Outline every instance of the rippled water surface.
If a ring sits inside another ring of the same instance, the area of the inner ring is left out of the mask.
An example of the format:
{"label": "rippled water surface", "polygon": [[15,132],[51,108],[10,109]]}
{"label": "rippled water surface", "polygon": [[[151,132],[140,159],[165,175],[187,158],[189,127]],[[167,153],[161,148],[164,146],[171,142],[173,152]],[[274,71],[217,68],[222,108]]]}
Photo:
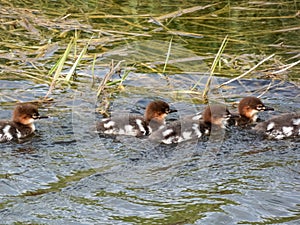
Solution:
{"label": "rippled water surface", "polygon": [[[63,102],[57,101],[43,105],[40,110],[42,114],[52,115],[50,119],[38,121],[36,134],[23,143],[13,143],[1,144],[1,218],[6,223],[38,223],[119,224],[282,224],[299,224],[299,140],[290,140],[276,141],[262,140],[247,130],[231,128],[221,139],[210,139],[204,142],[188,142],[173,146],[156,145],[145,140],[128,137],[106,138],[97,136],[93,131],[93,125],[98,116],[92,110],[95,105],[88,91],[78,93],[70,91],[64,94]],[[299,110],[299,102],[295,101],[294,96],[299,94],[299,90],[294,84],[278,82],[277,86],[265,96],[264,102],[279,111],[263,114],[262,119],[286,110]],[[130,98],[123,96],[115,102],[115,109],[130,109],[141,114],[146,104],[151,98],[141,95],[134,95]],[[15,81],[1,80],[1,89],[8,95],[12,93],[19,94],[23,92]],[[172,115],[173,119],[188,113],[183,109],[188,107],[192,111],[201,110],[202,105],[195,106],[191,103],[178,102],[172,106],[179,109],[178,115]],[[27,82],[19,83],[32,88],[38,93],[47,91],[46,87]],[[1,116],[6,117],[10,114],[11,106],[2,105]],[[250,89],[254,81],[243,81]],[[278,90],[285,88],[289,90],[277,96]],[[268,85],[269,81],[255,81],[262,85]],[[149,83],[156,81],[149,78]]]}
{"label": "rippled water surface", "polygon": [[[125,60],[129,67],[134,65],[133,61],[145,63],[151,72],[147,73],[137,66],[123,83],[123,89],[114,89],[109,95],[110,113],[127,112],[142,114],[148,102],[157,99],[163,99],[179,112],[168,116],[168,122],[203,110],[205,105],[199,96],[206,83],[208,70],[215,54],[226,33],[222,30],[217,30],[219,37],[215,39],[206,33],[204,27],[212,34],[213,25],[224,27],[233,36],[228,51],[244,57],[251,65],[237,69],[243,71],[252,67],[253,59],[256,63],[267,55],[276,52],[275,60],[280,70],[283,61],[287,64],[299,60],[299,45],[296,33],[299,18],[294,16],[299,8],[298,2],[245,3],[241,1],[231,5],[236,13],[240,10],[252,16],[261,14],[258,4],[271,8],[266,14],[269,19],[262,21],[241,19],[241,29],[245,36],[239,34],[237,27],[233,25],[237,15],[215,22],[194,20],[201,15],[190,14],[169,23],[169,29],[195,33],[204,33],[204,38],[180,35],[179,41],[174,37],[172,60],[181,59],[172,63],[169,77],[156,72],[157,65],[163,65],[169,44],[169,36],[158,39],[164,34],[148,32],[154,39],[148,37],[132,40],[119,38],[113,47],[108,44],[100,47],[94,43],[86,57],[87,66],[79,65],[78,75],[71,84],[58,84],[50,96],[53,100],[40,103],[40,114],[51,117],[36,122],[37,130],[34,135],[19,143],[0,143],[0,212],[1,224],[208,224],[282,224],[295,225],[300,223],[300,138],[275,141],[263,139],[248,129],[230,128],[222,135],[211,137],[204,141],[192,141],[170,146],[156,144],[144,139],[120,136],[114,138],[100,137],[94,132],[96,120],[102,117],[97,111],[104,100],[96,97],[97,89],[92,83],[91,54],[95,53],[98,61]],[[59,46],[64,40],[58,41],[57,46],[42,57],[21,57],[23,52],[29,53],[29,43],[36,42],[36,36],[29,35],[27,40],[12,46],[13,40],[17,40],[17,28],[0,52],[0,119],[10,118],[16,101],[32,101],[40,99],[47,94],[50,83],[48,79],[43,80],[37,73],[46,74],[59,56]],[[259,96],[266,105],[273,107],[275,111],[260,113],[260,118],[265,119],[281,113],[300,110],[299,65],[277,75],[262,69],[252,77],[242,78],[223,87],[209,92],[209,102],[226,103],[231,111],[236,111],[236,104],[242,97],[250,95]],[[45,11],[46,5],[32,4],[37,16],[53,17],[61,13],[80,13],[73,17],[86,26],[83,33],[93,33],[105,19],[92,17],[103,7],[107,11],[98,14],[116,15],[152,13],[157,17],[179,9],[177,3],[165,1],[146,5],[132,1],[128,3],[113,2],[114,9],[109,10],[108,2],[101,6],[90,0],[90,5],[86,5],[79,10],[80,4],[67,9],[60,7],[54,11],[55,2],[47,3],[51,10]],[[232,78],[226,65],[224,70],[220,69],[213,78],[211,86],[222,84]],[[108,72],[108,66],[95,65],[96,83]],[[41,43],[51,36],[53,41],[63,37],[52,36],[45,31],[49,27],[45,25],[39,31]],[[120,27],[123,22],[131,26],[137,21],[121,19],[117,22],[106,18],[108,22]],[[292,33],[268,33],[272,26],[277,31],[285,27],[292,28]],[[255,38],[249,29],[256,30],[259,23],[262,31],[266,28],[265,36],[261,33]],[[147,23],[143,20],[138,22],[130,32],[137,32]],[[19,10],[29,7],[27,2],[18,2],[13,5]],[[182,8],[197,6],[197,1],[182,2]],[[225,9],[220,2],[210,19],[221,15],[217,8]],[[13,26],[5,20],[1,29],[9,34],[7,26]],[[0,1],[3,10],[8,8],[9,3]],[[231,58],[224,53],[224,63]],[[242,59],[238,57],[236,67],[240,66]],[[34,31],[33,27],[27,26],[28,31]],[[67,72],[72,63],[65,65]],[[195,90],[190,90],[196,83]]]}

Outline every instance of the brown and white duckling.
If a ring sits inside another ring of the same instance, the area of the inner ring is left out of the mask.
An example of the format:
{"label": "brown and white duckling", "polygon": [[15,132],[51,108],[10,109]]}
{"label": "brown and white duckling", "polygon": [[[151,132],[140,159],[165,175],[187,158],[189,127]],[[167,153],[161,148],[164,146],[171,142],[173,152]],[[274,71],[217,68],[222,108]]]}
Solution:
{"label": "brown and white duckling", "polygon": [[126,135],[139,137],[151,134],[152,132],[156,130],[161,126],[165,124],[165,118],[169,113],[177,111],[175,110],[171,110],[169,106],[166,102],[159,100],[151,102],[147,105],[144,116],[136,115],[131,114],[122,116],[115,116],[108,118],[101,119],[96,125],[96,130],[97,128],[98,133],[104,134],[115,135]]}
{"label": "brown and white duckling", "polygon": [[246,126],[255,122],[258,120],[258,113],[262,111],[266,111],[273,110],[275,109],[265,105],[264,105],[260,99],[256,97],[249,96],[244,98],[239,102],[238,109],[238,115],[234,114],[234,116],[229,122],[229,124],[232,124],[238,126]]}
{"label": "brown and white duckling", "polygon": [[34,122],[36,119],[47,118],[49,117],[42,117],[39,115],[37,106],[34,105],[30,103],[18,103],[13,112],[13,115],[12,120],[4,120],[0,121],[0,142],[4,142],[9,141],[15,139],[20,139],[25,138],[31,134],[35,131],[35,127]]}
{"label": "brown and white duckling", "polygon": [[149,138],[150,140],[166,144],[179,143],[185,141],[194,139],[198,139],[205,135],[209,135],[212,128],[213,129],[220,129],[225,128],[229,119],[232,116],[225,105],[211,105],[206,107],[201,116],[197,117],[188,117],[182,120],[174,121],[174,122],[164,126],[151,134]]}
{"label": "brown and white duckling", "polygon": [[300,135],[300,113],[286,113],[276,116],[275,116],[268,120],[264,122],[258,123],[254,128],[254,130],[270,139],[278,139],[276,140],[292,137],[299,137]]}

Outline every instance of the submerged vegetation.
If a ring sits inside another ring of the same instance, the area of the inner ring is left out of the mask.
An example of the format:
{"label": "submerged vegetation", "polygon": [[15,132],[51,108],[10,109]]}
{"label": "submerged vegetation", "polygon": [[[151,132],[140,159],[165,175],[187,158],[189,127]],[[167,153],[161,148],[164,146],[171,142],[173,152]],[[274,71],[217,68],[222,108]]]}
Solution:
{"label": "submerged vegetation", "polygon": [[[90,1],[84,4],[80,1],[75,0],[70,4],[66,2],[57,3],[51,2],[39,3],[27,1],[23,2],[14,2],[0,1],[0,28],[1,32],[0,37],[1,46],[0,51],[1,79],[26,79],[49,85],[49,92],[43,97],[47,99],[54,88],[69,86],[81,81],[78,76],[88,77],[95,88],[95,95],[101,98],[106,94],[102,91],[108,86],[118,91],[123,89],[123,83],[129,74],[140,73],[155,73],[167,80],[174,74],[193,74],[197,77],[190,87],[176,91],[176,95],[189,93],[205,100],[210,88],[223,88],[234,80],[247,77],[249,78],[290,80],[294,82],[299,82],[300,47],[298,42],[299,24],[299,3],[292,1],[276,1],[271,4],[266,2],[238,3],[228,1],[212,3],[207,1],[200,4],[196,1],[187,1],[184,6],[174,4],[160,8],[159,3],[142,3],[138,5],[135,1],[131,1],[127,4],[110,1],[103,3],[96,1]],[[211,76],[220,76],[230,78],[224,84],[211,86]],[[198,87],[199,77],[208,75],[205,87]],[[111,78],[115,74],[119,74],[118,78]],[[109,72],[98,74],[100,70]]]}

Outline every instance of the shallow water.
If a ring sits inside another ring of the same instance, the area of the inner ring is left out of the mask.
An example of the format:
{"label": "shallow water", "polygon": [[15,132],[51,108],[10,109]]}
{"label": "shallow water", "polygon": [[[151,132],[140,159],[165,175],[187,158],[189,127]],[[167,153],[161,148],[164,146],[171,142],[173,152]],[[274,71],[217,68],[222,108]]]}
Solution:
{"label": "shallow water", "polygon": [[[215,12],[207,19],[194,19],[205,13],[188,14],[171,21],[168,28],[205,35],[201,38],[190,36],[175,36],[170,60],[174,60],[168,69],[167,76],[154,72],[145,73],[148,68],[157,69],[158,65],[163,65],[171,36],[166,32],[148,33],[154,36],[129,39],[120,36],[102,45],[100,39],[91,45],[86,61],[77,70],[78,77],[71,85],[59,84],[50,96],[54,100],[40,103],[40,114],[52,116],[51,118],[37,121],[35,134],[20,143],[0,143],[0,212],[1,224],[205,224],[282,224],[295,225],[300,223],[300,178],[299,173],[300,153],[299,138],[276,141],[265,140],[246,129],[231,128],[222,135],[202,141],[194,141],[168,146],[152,143],[147,140],[121,136],[114,138],[99,137],[94,131],[95,123],[101,116],[97,111],[103,100],[96,97],[97,87],[92,85],[91,54],[95,53],[100,63],[126,59],[125,65],[132,68],[134,63],[147,63],[147,69],[136,66],[123,83],[124,89],[112,89],[112,93],[106,93],[111,103],[110,113],[127,112],[142,114],[148,102],[154,99],[163,99],[179,112],[168,116],[168,121],[201,111],[206,106],[199,98],[207,80],[207,72],[221,42],[228,31],[232,39],[224,55],[224,62],[237,55],[237,69],[222,67],[218,76],[213,77],[212,86],[216,86],[229,80],[237,71],[241,74],[267,55],[276,52],[278,56],[268,66],[295,61],[299,50],[296,30],[289,32],[269,32],[298,26],[298,18],[292,16],[297,12],[298,2],[276,2],[271,3],[255,2],[246,3],[240,2],[231,3],[231,10],[224,6],[229,2],[222,2],[204,13]],[[59,37],[56,32],[66,29],[57,19],[55,30],[47,19],[65,16],[68,12],[73,15],[67,23],[80,21],[82,37],[88,36],[105,24],[111,24],[122,31],[139,33],[153,27],[147,24],[144,17],[124,20],[91,17],[103,14],[97,12],[102,10],[109,14],[140,14],[153,12],[155,17],[177,10],[179,6],[191,7],[199,4],[194,1],[179,3],[165,1],[159,4],[124,2],[104,3],[100,6],[98,2],[90,1],[88,6],[74,0],[74,6],[54,5],[58,2],[40,3],[27,1],[14,3],[18,8],[10,13],[32,7],[38,20],[35,25],[28,13],[28,20],[40,32],[38,38],[33,27],[8,29],[10,23],[5,24],[0,35],[4,45],[0,53],[0,119],[9,118],[16,101],[28,101],[37,100],[46,95],[49,85],[45,77],[51,67],[61,55],[67,38]],[[265,104],[275,108],[275,112],[266,112],[259,115],[263,120],[286,111],[299,111],[300,107],[298,78],[299,66],[286,71],[279,77],[265,77],[264,65],[253,77],[241,79],[209,93],[209,102],[226,103],[231,111],[236,111],[235,102],[248,95],[260,96]],[[34,58],[37,53],[31,48],[32,44],[42,46],[50,39],[55,43],[45,55]],[[108,70],[107,66],[96,64],[95,69],[96,79],[101,79]],[[70,58],[64,71],[69,69],[73,62]],[[189,90],[197,83],[194,93]],[[224,15],[217,9],[226,9]],[[261,7],[268,10],[263,13]],[[145,26],[141,29],[137,24]],[[4,18],[10,17],[3,13]]]}
{"label": "shallow water", "polygon": [[[171,146],[159,145],[149,142],[145,139],[138,139],[131,137],[103,138],[93,133],[93,124],[99,115],[93,113],[97,102],[93,101],[92,92],[77,91],[64,92],[64,99],[43,105],[40,110],[42,114],[51,115],[50,119],[37,121],[38,132],[23,143],[11,143],[1,144],[1,212],[2,221],[8,224],[18,222],[22,223],[55,224],[59,223],[90,224],[98,223],[103,224],[281,224],[299,224],[299,140],[270,141],[261,139],[247,130],[233,128],[217,139],[209,139],[203,143],[193,141]],[[261,114],[262,119],[287,110],[299,110],[299,103],[293,98],[299,94],[299,88],[290,83],[277,82],[277,86],[269,91],[263,99],[265,103],[277,109],[277,111]],[[113,110],[129,109],[136,113],[142,113],[151,96],[134,94],[128,97],[121,94],[114,104]],[[204,105],[185,102],[178,102],[171,105],[180,111],[169,119],[174,119],[202,109]],[[5,89],[5,95],[23,93],[22,89],[13,81],[1,80],[1,90]],[[254,82],[263,86],[270,83],[266,80],[242,80],[231,85],[242,91],[240,82],[244,83],[248,89],[256,89]],[[14,106],[2,104],[1,117],[7,117]],[[237,97],[218,99],[222,101],[239,100],[238,94],[230,90],[230,94]],[[46,87],[40,86],[34,89],[39,93],[48,91]],[[282,92],[277,96],[279,90],[284,88],[289,91]],[[24,85],[34,86],[34,83],[24,82]],[[217,82],[222,83],[226,78],[219,78]],[[150,79],[151,75],[147,81],[155,83],[156,79]],[[221,95],[212,95],[217,100]],[[135,82],[128,79],[128,84]],[[163,99],[172,102],[168,97]],[[233,112],[235,107],[230,106]]]}

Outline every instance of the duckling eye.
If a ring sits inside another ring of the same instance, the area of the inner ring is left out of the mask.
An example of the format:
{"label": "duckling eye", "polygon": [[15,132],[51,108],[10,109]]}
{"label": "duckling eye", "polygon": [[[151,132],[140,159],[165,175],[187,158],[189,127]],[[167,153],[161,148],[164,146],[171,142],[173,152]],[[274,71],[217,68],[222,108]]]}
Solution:
{"label": "duckling eye", "polygon": [[32,116],[33,120],[34,119],[38,118],[39,115],[36,113],[35,112]]}
{"label": "duckling eye", "polygon": [[258,110],[264,110],[266,108],[262,105],[259,105],[255,108]]}

